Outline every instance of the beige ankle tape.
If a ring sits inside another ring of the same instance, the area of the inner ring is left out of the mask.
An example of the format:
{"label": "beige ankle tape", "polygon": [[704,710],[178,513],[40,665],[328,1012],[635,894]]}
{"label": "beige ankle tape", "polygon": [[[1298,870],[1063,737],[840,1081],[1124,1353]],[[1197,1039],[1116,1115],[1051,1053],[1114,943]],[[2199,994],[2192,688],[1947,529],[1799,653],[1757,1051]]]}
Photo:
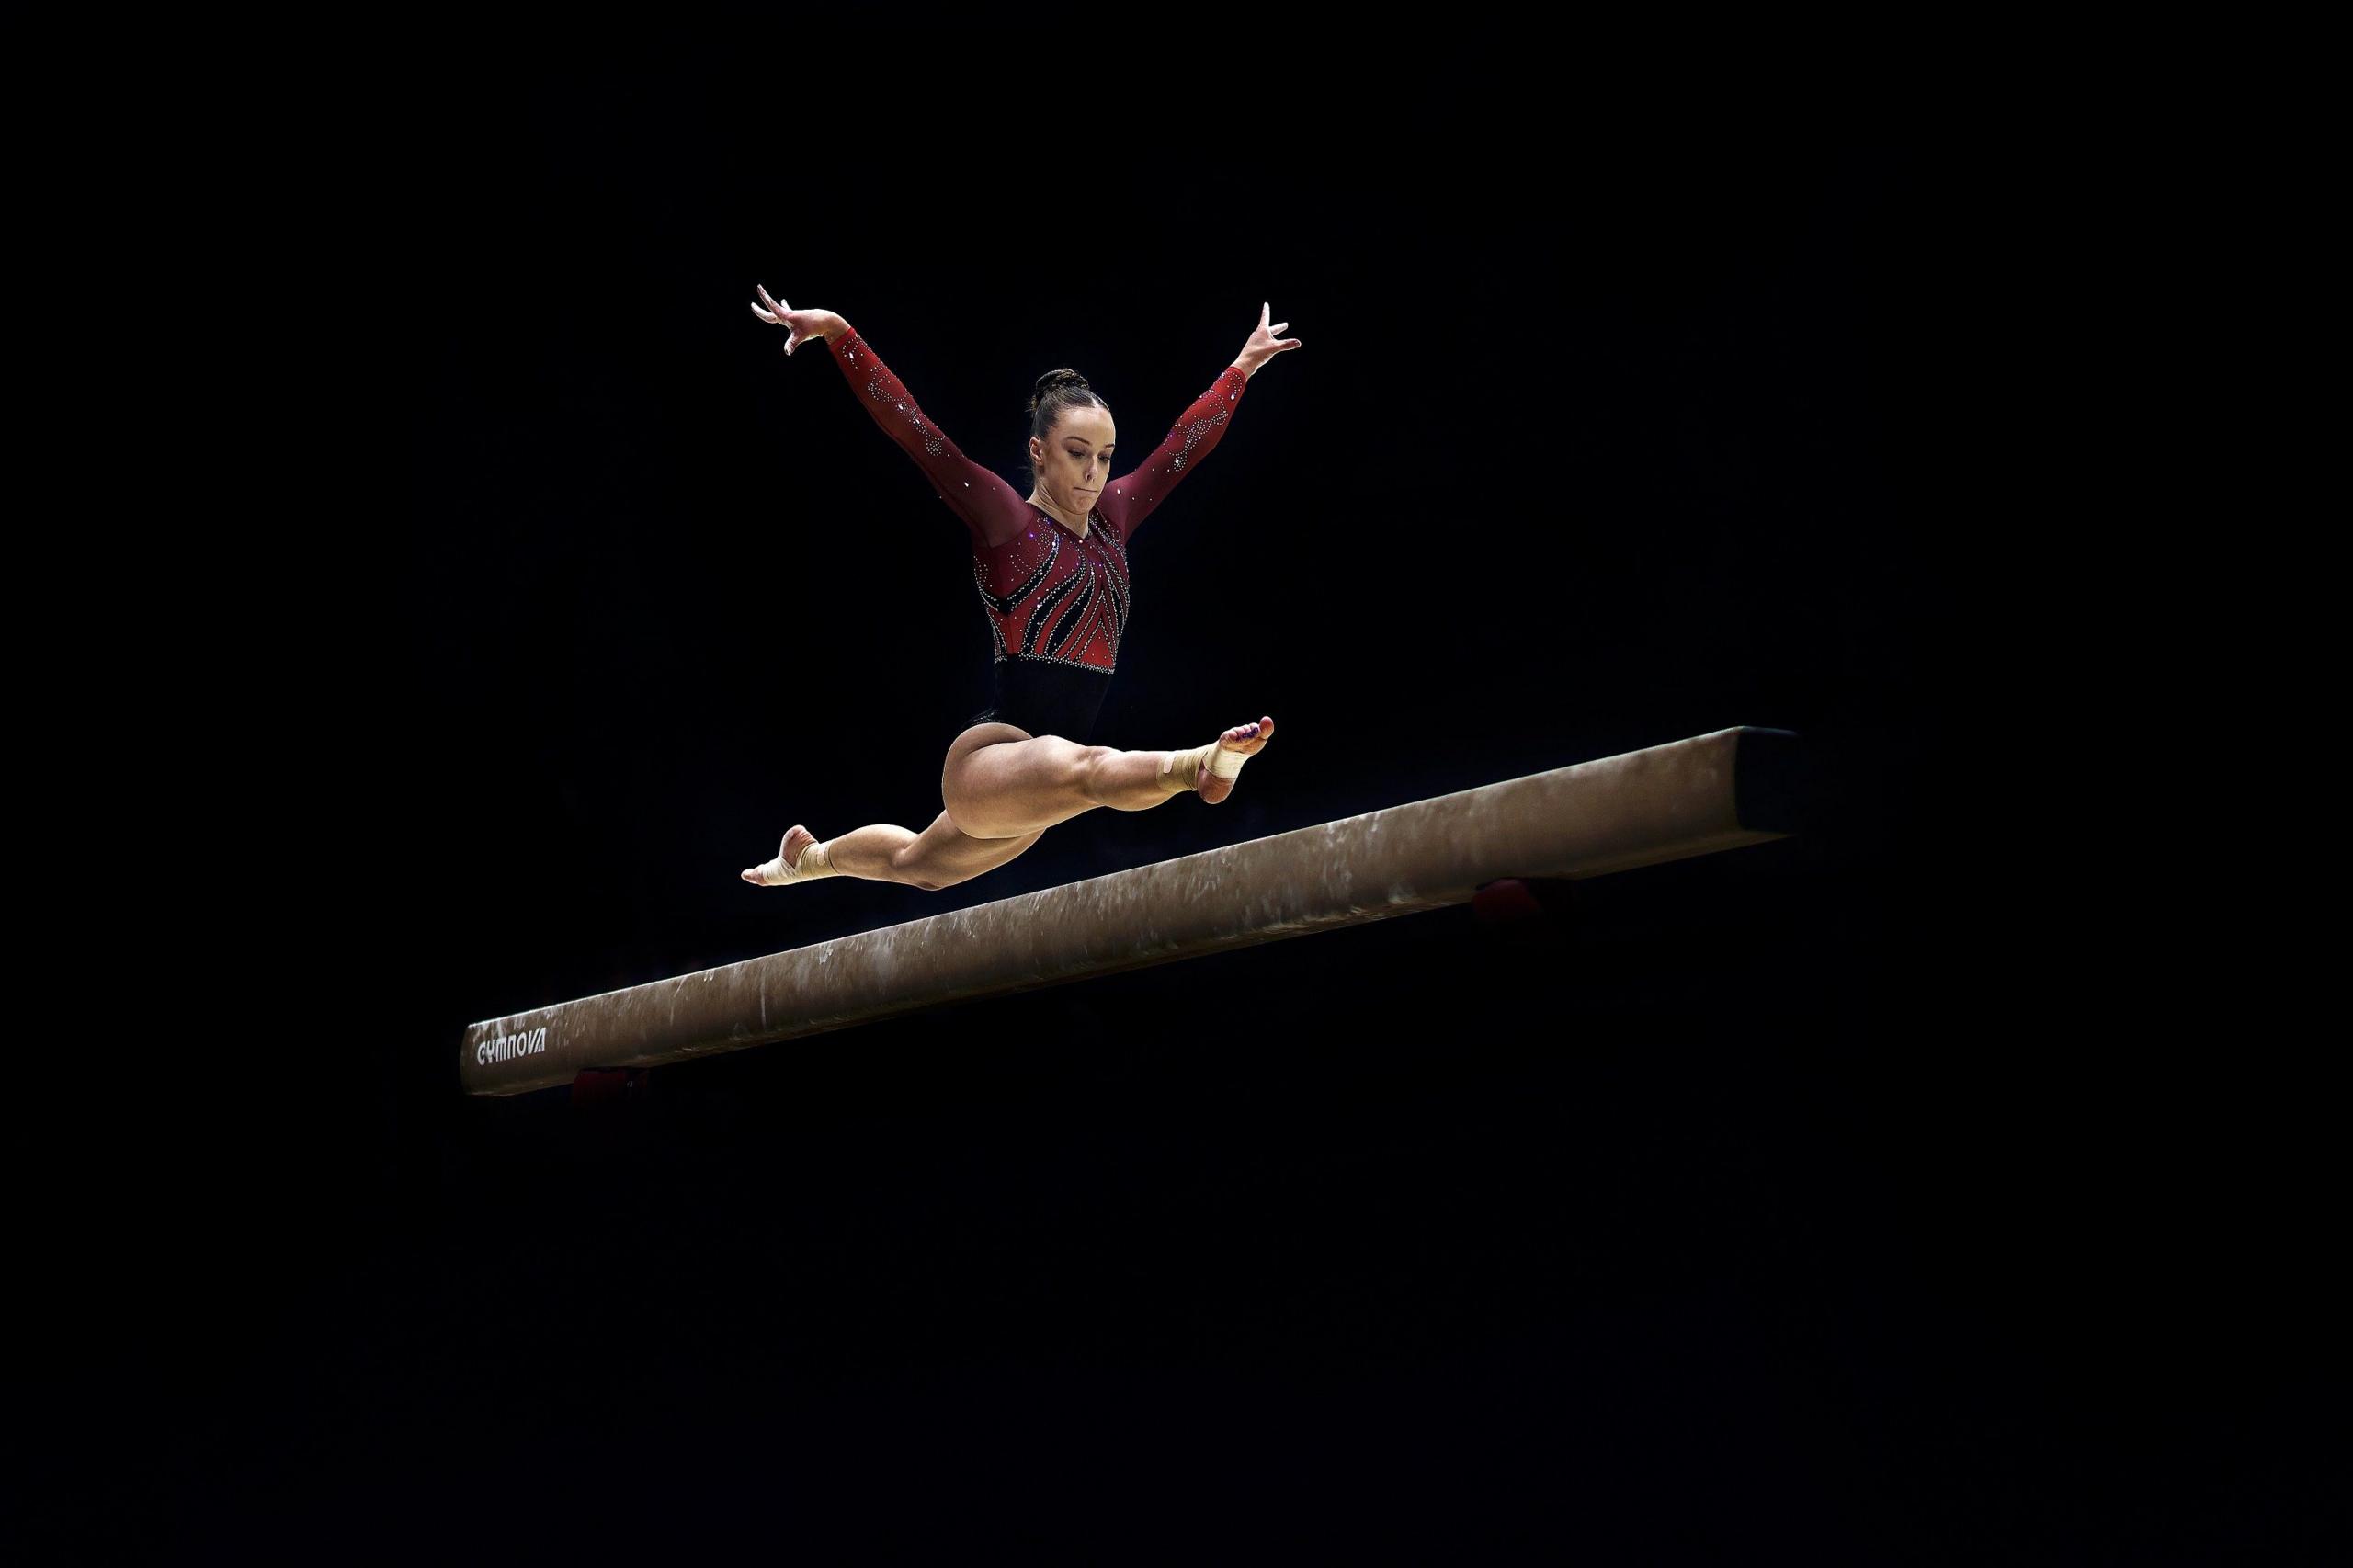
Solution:
{"label": "beige ankle tape", "polygon": [[755,869],[767,885],[781,885],[806,880],[840,874],[837,869],[831,866],[829,857],[830,841],[812,842],[801,851],[795,865],[787,868],[780,855]]}
{"label": "beige ankle tape", "polygon": [[1222,737],[1205,746],[1172,753],[1169,764],[1159,776],[1163,786],[1174,791],[1192,790],[1199,769],[1206,763],[1214,776],[1230,779],[1236,777],[1250,755],[1228,750],[1222,745]]}

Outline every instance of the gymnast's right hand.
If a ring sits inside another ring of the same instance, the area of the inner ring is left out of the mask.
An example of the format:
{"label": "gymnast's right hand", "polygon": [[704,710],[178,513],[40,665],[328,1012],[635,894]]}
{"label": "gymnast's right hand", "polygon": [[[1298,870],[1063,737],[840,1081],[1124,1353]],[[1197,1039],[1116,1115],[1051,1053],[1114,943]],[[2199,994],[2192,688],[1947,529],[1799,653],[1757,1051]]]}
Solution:
{"label": "gymnast's right hand", "polygon": [[751,305],[752,312],[764,322],[783,326],[788,330],[788,338],[783,350],[789,357],[800,344],[812,337],[822,337],[831,341],[847,330],[847,323],[836,313],[823,310],[791,310],[781,301],[769,296],[764,286],[756,285],[760,301]]}

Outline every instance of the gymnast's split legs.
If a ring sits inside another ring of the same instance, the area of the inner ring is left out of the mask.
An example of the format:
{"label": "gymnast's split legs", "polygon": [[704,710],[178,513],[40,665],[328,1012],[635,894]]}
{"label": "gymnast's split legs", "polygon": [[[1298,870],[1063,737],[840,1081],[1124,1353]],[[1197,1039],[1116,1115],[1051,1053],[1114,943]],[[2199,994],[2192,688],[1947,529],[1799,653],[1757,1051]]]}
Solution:
{"label": "gymnast's split legs", "polygon": [[1038,841],[1047,828],[1097,807],[1139,812],[1189,791],[1214,804],[1230,795],[1243,762],[1272,739],[1273,720],[1264,715],[1259,721],[1228,729],[1208,745],[1179,751],[1125,751],[1045,735],[1034,737],[1017,726],[997,722],[972,725],[952,743],[942,774],[943,812],[920,834],[892,824],[873,824],[823,843],[799,824],[787,832],[777,858],[742,871],[743,880],[765,887],[834,874],[899,882],[934,892],[1008,863]]}

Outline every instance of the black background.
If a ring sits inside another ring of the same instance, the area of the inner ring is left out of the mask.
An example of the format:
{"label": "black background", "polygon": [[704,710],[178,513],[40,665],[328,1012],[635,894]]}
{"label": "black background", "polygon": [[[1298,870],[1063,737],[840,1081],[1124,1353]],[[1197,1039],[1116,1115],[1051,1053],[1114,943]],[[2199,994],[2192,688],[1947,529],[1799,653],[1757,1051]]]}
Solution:
{"label": "black background", "polygon": [[[1608,97],[1607,59],[1547,71],[1484,51],[1405,73],[1190,54],[1149,70],[976,29],[908,57],[889,31],[703,60],[441,59],[379,118],[351,263],[369,302],[319,323],[372,456],[321,474],[323,511],[390,522],[335,535],[313,566],[338,638],[313,655],[274,647],[259,771],[233,804],[271,823],[272,930],[189,971],[143,1084],[97,1096],[84,1158],[108,1179],[33,1211],[56,1312],[25,1381],[34,1517],[81,1545],[626,1544],[675,1553],[745,1532],[772,1547],[1081,1538],[1115,1561],[1176,1542],[1313,1555],[1344,1534],[1419,1555],[1572,1550],[1648,1560],[2145,1561],[2175,1550],[2310,1549],[2331,1301],[2290,1073],[2258,1033],[2173,1008],[2194,972],[2086,983],[2096,825],[2041,809],[2019,755],[2081,713],[2024,676],[2018,617],[2039,591],[1959,496],[1989,388],[1965,378],[1968,228],[1927,138],[1685,96]],[[1740,723],[1797,731],[1813,765],[1821,827],[1796,839],[1586,883],[1551,923],[1502,931],[1457,908],[656,1072],[638,1103],[466,1099],[454,1068],[467,1022]],[[1002,870],[938,893],[853,881],[754,891],[735,879],[791,824],[927,824],[944,746],[986,694],[988,644],[958,525],[815,350],[790,358],[745,307],[755,284],[851,319],[969,454],[1017,482],[1029,383],[1059,364],[1086,371],[1138,457],[1242,346],[1264,301],[1304,344],[1255,377],[1226,437],[1137,540],[1135,611],[1096,740],[1159,749],[1270,712],[1280,734],[1228,804],[1087,814]]]}

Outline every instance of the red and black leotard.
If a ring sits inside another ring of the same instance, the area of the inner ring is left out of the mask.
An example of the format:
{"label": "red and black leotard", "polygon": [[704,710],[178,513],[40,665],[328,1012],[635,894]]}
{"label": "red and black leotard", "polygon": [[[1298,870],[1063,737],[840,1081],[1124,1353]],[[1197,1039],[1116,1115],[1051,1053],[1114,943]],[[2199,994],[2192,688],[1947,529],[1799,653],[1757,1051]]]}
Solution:
{"label": "red and black leotard", "polygon": [[1083,535],[1023,498],[996,473],[967,458],[927,417],[860,335],[852,330],[826,347],[869,412],[929,477],[939,497],[964,521],[972,539],[974,579],[988,615],[995,641],[995,704],[971,721],[1011,722],[1034,735],[1052,734],[1086,744],[1111,676],[1131,600],[1127,543],[1173,487],[1220,440],[1248,380],[1239,366],[1230,366],[1186,412],[1156,449],[1126,476],[1109,482],[1098,495]]}

